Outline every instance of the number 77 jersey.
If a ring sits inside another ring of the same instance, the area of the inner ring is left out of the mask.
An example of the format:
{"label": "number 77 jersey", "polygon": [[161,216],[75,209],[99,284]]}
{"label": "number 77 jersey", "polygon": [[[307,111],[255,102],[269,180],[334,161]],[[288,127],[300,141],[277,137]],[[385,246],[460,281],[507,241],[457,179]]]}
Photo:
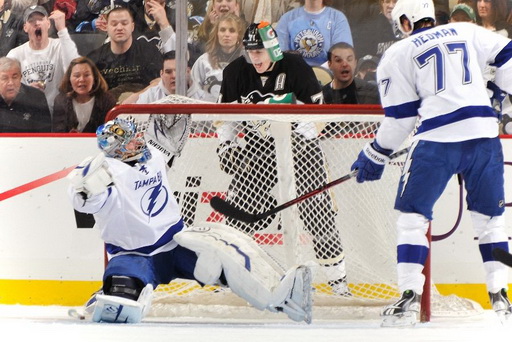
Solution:
{"label": "number 77 jersey", "polygon": [[410,36],[392,45],[385,53],[377,69],[377,77],[382,104],[386,117],[377,137],[384,140],[384,147],[397,147],[415,127],[416,129],[414,140],[426,140],[440,142],[454,142],[486,137],[496,137],[498,133],[498,120],[497,115],[491,106],[484,70],[487,66],[496,66],[496,83],[502,90],[512,93],[512,64],[509,60],[512,56],[512,44],[510,39],[471,23],[453,23],[445,25],[425,28],[416,31]]}

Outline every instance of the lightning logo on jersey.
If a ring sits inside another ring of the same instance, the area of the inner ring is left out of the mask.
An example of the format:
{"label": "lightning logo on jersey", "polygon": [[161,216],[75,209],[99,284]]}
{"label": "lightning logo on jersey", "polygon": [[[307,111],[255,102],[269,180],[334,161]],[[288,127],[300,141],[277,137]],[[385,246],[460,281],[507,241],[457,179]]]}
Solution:
{"label": "lightning logo on jersey", "polygon": [[141,209],[145,215],[149,218],[157,216],[166,206],[169,198],[168,192],[165,186],[162,185],[162,181],[155,186],[148,189],[144,194],[141,200]]}

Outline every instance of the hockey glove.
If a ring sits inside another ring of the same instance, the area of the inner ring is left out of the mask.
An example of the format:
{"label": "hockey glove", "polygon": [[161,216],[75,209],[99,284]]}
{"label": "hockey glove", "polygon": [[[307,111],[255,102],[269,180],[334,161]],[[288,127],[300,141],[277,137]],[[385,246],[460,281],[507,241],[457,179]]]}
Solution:
{"label": "hockey glove", "polygon": [[86,194],[88,199],[89,198],[94,195],[104,192],[113,182],[106,163],[104,154],[100,153],[94,158],[90,157],[81,162],[68,176],[75,191],[79,193],[81,192]]}
{"label": "hockey glove", "polygon": [[298,102],[294,93],[287,93],[285,94],[279,95],[275,95],[271,98],[265,99],[262,103],[269,104],[295,104]]}
{"label": "hockey glove", "polygon": [[217,154],[219,158],[220,166],[221,170],[225,172],[230,175],[243,172],[244,169],[246,169],[247,163],[245,156],[244,158],[243,149],[236,142],[232,141],[228,141],[221,143],[217,149]]}
{"label": "hockey glove", "polygon": [[186,114],[174,115],[166,115],[150,114],[148,127],[145,133],[145,139],[149,145],[156,147],[164,156],[170,168],[172,165],[172,161],[177,157],[179,157],[189,136],[191,125],[191,115]]}
{"label": "hockey glove", "polygon": [[359,154],[357,160],[352,164],[351,170],[358,170],[356,178],[357,182],[361,183],[365,181],[371,181],[381,179],[385,164],[390,160],[389,156],[392,152],[392,150],[382,148],[375,141],[371,143],[367,143],[363,149]]}

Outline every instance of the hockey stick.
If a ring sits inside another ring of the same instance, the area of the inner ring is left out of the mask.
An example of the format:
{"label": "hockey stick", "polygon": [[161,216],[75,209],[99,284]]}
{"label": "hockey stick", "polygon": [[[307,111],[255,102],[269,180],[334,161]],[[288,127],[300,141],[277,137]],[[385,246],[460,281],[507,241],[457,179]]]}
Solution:
{"label": "hockey stick", "polygon": [[[211,207],[220,213],[224,215],[246,223],[253,223],[266,218],[274,214],[294,205],[329,189],[334,186],[342,183],[356,176],[357,174],[357,169],[342,177],[332,181],[314,190],[264,212],[256,214],[249,213],[236,207],[230,203],[217,196],[211,198],[210,203]],[[405,148],[390,155],[390,160],[397,158],[405,154],[409,151],[409,148]]]}
{"label": "hockey stick", "polygon": [[492,254],[494,258],[494,259],[510,267],[512,267],[512,254],[509,253],[503,249],[499,248],[495,248],[492,250]]}

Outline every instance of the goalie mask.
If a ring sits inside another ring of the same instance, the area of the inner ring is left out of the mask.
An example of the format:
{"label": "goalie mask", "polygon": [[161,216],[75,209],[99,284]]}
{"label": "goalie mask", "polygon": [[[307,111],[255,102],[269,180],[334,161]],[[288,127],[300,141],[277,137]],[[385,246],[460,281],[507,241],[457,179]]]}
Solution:
{"label": "goalie mask", "polygon": [[119,160],[125,162],[135,161],[143,163],[151,158],[151,154],[147,146],[142,132],[137,132],[137,127],[135,123],[124,119],[116,118],[98,127],[96,132],[99,148],[108,156]]}
{"label": "goalie mask", "polygon": [[[435,22],[436,17],[434,5],[432,0],[398,0],[391,13],[395,35],[400,35],[400,32],[407,36],[411,34],[414,28],[414,23],[415,23],[423,19],[430,19]],[[403,16],[411,23],[411,30],[406,30],[402,24],[401,19]]]}

